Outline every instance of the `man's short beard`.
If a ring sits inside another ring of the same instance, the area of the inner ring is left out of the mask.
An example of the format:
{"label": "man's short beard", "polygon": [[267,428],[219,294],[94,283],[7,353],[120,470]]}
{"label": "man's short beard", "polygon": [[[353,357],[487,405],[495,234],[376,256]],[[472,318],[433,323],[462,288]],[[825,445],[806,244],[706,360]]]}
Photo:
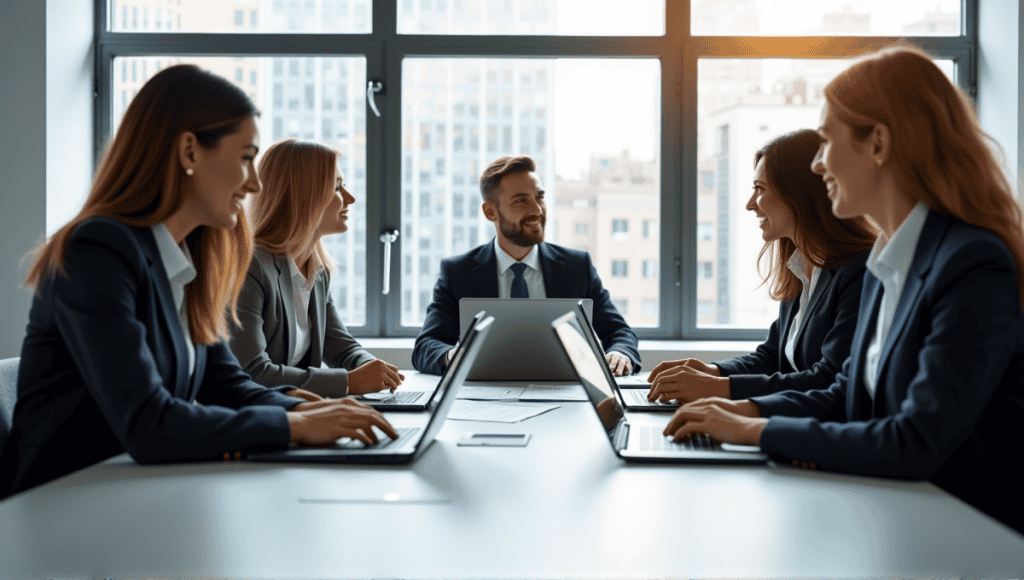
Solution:
{"label": "man's short beard", "polygon": [[507,240],[520,247],[530,247],[544,241],[544,228],[546,224],[546,216],[540,216],[539,219],[541,230],[540,234],[535,236],[526,232],[522,226],[505,219],[501,212],[498,210],[498,227],[502,234]]}

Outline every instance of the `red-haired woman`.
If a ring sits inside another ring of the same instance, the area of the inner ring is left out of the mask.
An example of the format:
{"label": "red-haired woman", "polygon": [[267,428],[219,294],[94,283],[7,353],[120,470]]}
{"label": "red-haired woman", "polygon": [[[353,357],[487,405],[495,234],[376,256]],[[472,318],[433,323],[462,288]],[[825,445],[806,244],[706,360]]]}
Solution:
{"label": "red-haired woman", "polygon": [[766,281],[771,283],[771,297],[781,301],[778,319],[771,326],[766,340],[752,353],[710,365],[693,358],[664,362],[653,368],[648,380],[652,383],[648,398],[653,400],[689,402],[711,396],[738,399],[790,390],[806,391],[829,388],[849,353],[858,314],[865,261],[877,234],[862,216],[842,220],[833,215],[823,179],[811,171],[810,165],[819,148],[820,138],[814,130],[802,130],[775,138],[756,153],[753,192],[746,208],[757,215],[765,242],[759,257],[769,257],[770,269]]}
{"label": "red-haired woman", "polygon": [[867,475],[925,478],[1017,530],[1024,532],[1024,503],[1020,499],[1017,459],[1024,436],[1024,336],[1021,323],[1024,253],[1021,212],[968,99],[921,50],[897,46],[876,53],[851,66],[828,85],[820,133],[823,143],[812,168],[824,178],[834,213],[839,217],[868,216],[883,231],[868,258],[861,308],[851,354],[830,389],[803,393],[790,391],[741,401],[706,399],[681,407],[665,430],[679,439],[703,431],[724,442],[758,444],[771,455],[805,465]]}
{"label": "red-haired woman", "polygon": [[348,209],[356,200],[346,188],[338,164],[338,152],[321,144],[290,139],[273,144],[263,155],[258,171],[264,188],[252,206],[256,248],[238,302],[240,325],[233,330],[230,346],[245,371],[257,382],[270,386],[291,385],[328,397],[360,395],[385,389],[395,390],[404,378],[395,366],[371,356],[349,333],[336,310],[329,289],[333,261],[323,245],[322,236],[347,232]]}
{"label": "red-haired woman", "polygon": [[146,83],[133,100],[98,169],[83,210],[40,248],[26,283],[36,289],[22,350],[12,431],[0,455],[0,496],[16,493],[126,451],[141,463],[233,457],[247,450],[285,448],[290,442],[325,443],[347,435],[372,444],[374,424],[393,438],[397,434],[378,412],[352,401],[323,400],[294,388],[270,390],[249,380],[224,342],[252,249],[251,235],[241,210],[243,199],[262,190],[252,162],[257,152],[256,109],[244,92],[225,80],[189,64],[165,68]]}

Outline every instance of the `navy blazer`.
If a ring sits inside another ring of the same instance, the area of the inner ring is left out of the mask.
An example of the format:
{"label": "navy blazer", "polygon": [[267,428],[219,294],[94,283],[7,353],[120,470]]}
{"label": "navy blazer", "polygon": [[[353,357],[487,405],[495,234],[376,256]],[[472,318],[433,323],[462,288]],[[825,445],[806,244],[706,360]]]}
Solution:
{"label": "navy blazer", "polygon": [[865,251],[855,255],[846,262],[832,269],[821,271],[813,292],[809,298],[805,324],[795,338],[794,356],[796,369],[785,354],[784,346],[790,337],[791,326],[799,309],[799,298],[781,302],[778,320],[772,323],[766,340],[752,353],[715,363],[723,375],[730,378],[731,399],[742,399],[789,390],[804,391],[829,388],[849,354],[859,309],[865,265],[869,252]]}
{"label": "navy blazer", "polygon": [[862,303],[851,355],[830,389],[803,393],[790,391],[752,399],[769,420],[762,433],[760,447],[774,456],[809,462],[824,468],[867,475],[925,478],[1015,529],[1024,532],[1024,503],[1020,499],[1018,471],[1024,434],[1024,336],[1015,262],[1006,247],[993,233],[929,211],[880,359],[874,400],[867,392],[863,381],[866,353],[875,331],[882,289],[880,281],[868,272],[865,276]]}
{"label": "navy blazer", "polygon": [[[493,240],[464,254],[442,260],[439,278],[434,288],[433,301],[427,309],[425,322],[415,342],[412,358],[413,366],[420,372],[442,374],[447,364],[445,355],[459,339],[459,299],[467,297],[497,298],[499,294],[497,262]],[[542,242],[538,244],[539,260],[547,298],[590,298],[593,302],[593,325],[606,351],[617,350],[632,361],[633,373],[641,369],[636,335],[612,303],[608,292],[604,288],[587,252]]]}
{"label": "navy blazer", "polygon": [[93,218],[78,226],[67,242],[64,264],[67,276],[57,274],[41,280],[32,305],[21,357],[12,431],[0,455],[0,495],[6,496],[40,484],[127,451],[139,463],[218,458],[224,452],[251,449],[286,449],[290,433],[285,410],[302,401],[251,382],[225,344],[195,345],[195,368],[190,380],[188,372],[188,353],[169,283],[151,230],[131,227],[111,218]]}

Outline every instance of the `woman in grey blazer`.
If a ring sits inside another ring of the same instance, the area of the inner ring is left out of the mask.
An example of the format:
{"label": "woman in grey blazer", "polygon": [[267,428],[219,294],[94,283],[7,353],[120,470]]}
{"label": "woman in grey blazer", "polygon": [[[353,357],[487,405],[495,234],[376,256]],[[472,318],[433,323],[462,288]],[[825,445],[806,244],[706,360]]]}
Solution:
{"label": "woman in grey blazer", "polygon": [[264,189],[252,205],[256,247],[238,303],[239,325],[233,328],[230,346],[243,368],[257,382],[270,386],[291,385],[329,398],[363,394],[387,389],[394,390],[404,378],[395,366],[375,358],[350,335],[335,308],[329,289],[333,261],[321,242],[322,236],[346,232],[349,207],[356,199],[345,189],[342,176],[337,167],[339,152],[320,144],[290,139],[273,144],[260,160],[259,173]]}
{"label": "woman in grey blazer", "polygon": [[820,136],[813,130],[802,130],[776,138],[756,153],[753,193],[746,207],[758,216],[765,244],[759,256],[771,260],[767,281],[771,283],[771,297],[781,301],[778,319],[771,326],[766,340],[752,353],[710,365],[693,358],[663,362],[651,371],[649,399],[689,401],[711,396],[740,399],[788,390],[809,391],[829,387],[848,355],[856,323],[866,259],[877,234],[864,218],[840,219],[833,216],[824,181],[809,168],[819,146]]}

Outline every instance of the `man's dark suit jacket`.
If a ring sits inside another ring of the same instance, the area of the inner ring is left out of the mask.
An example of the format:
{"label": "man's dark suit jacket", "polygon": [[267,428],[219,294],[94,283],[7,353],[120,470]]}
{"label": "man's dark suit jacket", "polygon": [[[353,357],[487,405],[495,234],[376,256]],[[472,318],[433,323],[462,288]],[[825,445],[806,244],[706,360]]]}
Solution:
{"label": "man's dark suit jacket", "polygon": [[869,271],[865,276],[860,313],[851,354],[831,388],[803,393],[790,391],[752,399],[769,420],[761,435],[761,448],[774,456],[814,463],[823,468],[868,475],[927,479],[1019,531],[1024,532],[1024,503],[1020,498],[1019,470],[1024,439],[1024,337],[1015,262],[1004,244],[993,233],[929,211],[879,362],[875,398],[870,397],[863,380],[867,350],[876,329],[882,285]]}
{"label": "man's dark suit jacket", "polygon": [[779,316],[771,326],[766,340],[752,353],[717,363],[722,375],[730,378],[731,399],[742,399],[789,390],[805,391],[828,388],[834,381],[848,355],[857,321],[866,262],[869,252],[861,252],[845,263],[830,270],[822,270],[808,303],[806,321],[802,330],[798,333],[794,350],[795,369],[785,354],[783,337],[789,338],[792,324],[799,309],[799,298],[781,302]]}
{"label": "man's dark suit jacket", "polygon": [[251,382],[225,344],[196,345],[194,374],[189,379],[187,349],[170,287],[154,236],[148,228],[131,227],[111,218],[94,218],[81,224],[68,240],[64,262],[67,276],[57,274],[41,281],[32,306],[21,356],[12,431],[0,455],[0,496],[16,493],[127,451],[138,463],[214,459],[224,452],[251,449],[285,449],[290,441],[286,410],[301,401]]}
{"label": "man's dark suit jacket", "polygon": [[[434,288],[433,301],[427,309],[425,322],[415,342],[412,358],[413,366],[420,372],[442,374],[447,364],[445,355],[459,339],[459,300],[466,297],[483,298],[498,298],[498,284],[497,262],[493,241],[463,254],[442,260],[439,279]],[[542,242],[538,245],[539,259],[547,298],[590,298],[593,302],[593,325],[606,351],[616,350],[632,360],[633,373],[641,368],[636,336],[611,301],[609,294],[604,288],[587,252]]]}

